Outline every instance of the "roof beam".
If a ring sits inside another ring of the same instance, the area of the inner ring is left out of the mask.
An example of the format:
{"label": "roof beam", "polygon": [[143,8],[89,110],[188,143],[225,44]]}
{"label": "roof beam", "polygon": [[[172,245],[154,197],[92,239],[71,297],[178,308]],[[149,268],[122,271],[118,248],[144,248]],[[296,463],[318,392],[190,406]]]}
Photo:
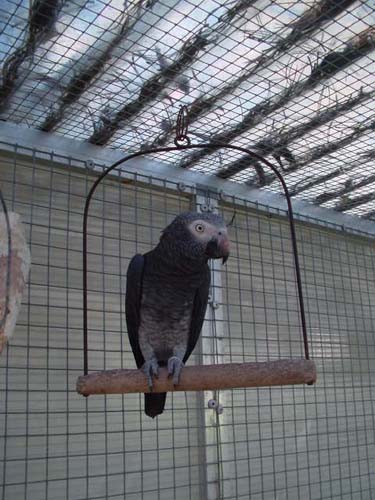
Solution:
{"label": "roof beam", "polygon": [[375,218],[375,210],[373,210],[367,213],[363,216],[364,219],[371,220],[373,218]]}
{"label": "roof beam", "polygon": [[[249,146],[250,149],[255,149],[265,156],[275,154],[285,157],[289,144],[303,136],[310,131],[338,118],[341,115],[352,110],[357,106],[364,103],[374,97],[375,91],[365,93],[361,91],[355,96],[350,98],[342,103],[336,103],[335,105],[318,112],[311,120],[291,128],[283,133],[275,133],[268,136],[254,144]],[[249,167],[249,159],[248,155],[244,155],[216,173],[221,178],[229,178],[245,169]],[[291,156],[290,158],[293,170],[297,168],[296,160]]]}
{"label": "roof beam", "polygon": [[[92,63],[87,65],[81,70],[73,75],[69,83],[65,86],[56,106],[47,116],[38,129],[47,132],[54,130],[59,123],[63,118],[67,108],[79,100],[81,96],[85,91],[102,72],[105,65],[111,57],[115,48],[127,37],[131,30],[148,8],[148,3],[145,4],[144,0],[139,0],[135,7],[126,15],[120,15],[122,19],[117,22],[119,26],[119,31],[108,44],[104,50],[95,48],[95,56]],[[81,57],[81,60],[87,58],[87,53]]]}
{"label": "roof beam", "polygon": [[[322,146],[318,146],[310,149],[307,154],[297,160],[293,158],[294,162],[293,167],[288,168],[285,172],[289,173],[297,171],[308,165],[345,147],[361,137],[364,134],[375,129],[375,122],[372,122],[366,125],[359,125],[354,129],[352,133],[336,141],[331,142]],[[267,174],[262,182],[262,186],[271,185],[276,179],[275,174],[271,173]],[[330,173],[330,179],[334,175]],[[255,182],[250,184],[252,185],[257,183]]]}
{"label": "roof beam", "polygon": [[[306,155],[295,162],[295,167],[287,169],[287,172],[295,172],[308,165],[324,157],[334,153],[349,145],[366,133],[375,130],[375,121],[365,125],[361,124],[355,127],[352,133],[336,141],[331,142],[322,146],[318,146],[311,149],[309,151]],[[266,184],[268,185],[272,184],[277,177],[273,174],[267,175]]]}
{"label": "roof beam", "polygon": [[0,113],[5,110],[9,102],[9,98],[14,91],[18,88],[19,71],[24,61],[33,54],[38,46],[49,37],[55,33],[55,23],[59,12],[63,3],[59,0],[36,0],[31,4],[28,24],[26,28],[26,33],[24,42],[12,53],[6,58],[1,70],[2,74],[2,83],[0,87]]}
{"label": "roof beam", "polygon": [[360,154],[359,158],[354,161],[348,165],[342,166],[326,174],[317,177],[311,178],[312,176],[303,179],[307,182],[298,181],[294,186],[289,189],[291,196],[295,196],[300,194],[305,191],[309,190],[317,186],[329,181],[342,174],[347,173],[354,169],[359,167],[359,166],[371,161],[375,158],[375,150],[371,150]]}
{"label": "roof beam", "polygon": [[[369,176],[358,182],[353,182],[350,178],[342,188],[332,191],[324,192],[316,197],[312,202],[319,205],[335,199],[336,198],[340,198],[352,193],[359,189],[367,186],[375,182],[375,174]],[[337,205],[341,205],[342,201],[340,200]]]}
{"label": "roof beam", "polygon": [[[373,50],[375,41],[375,28],[372,27],[365,30],[351,39],[342,50],[328,53],[319,64],[314,67],[309,77],[301,81],[296,82],[279,94],[271,97],[254,106],[244,117],[242,121],[231,128],[212,137],[210,143],[229,143],[258,124],[262,122],[264,118],[279,110],[292,100],[313,89],[319,84],[345,68],[366,54]],[[184,168],[190,168],[211,153],[211,148],[204,148],[190,155],[181,165]]]}
{"label": "roof beam", "polygon": [[335,211],[342,212],[347,211],[365,204],[375,200],[375,193],[373,190],[372,192],[364,194],[358,197],[354,198],[349,197],[345,195],[335,206]]}
{"label": "roof beam", "polygon": [[[213,109],[215,105],[232,92],[244,82],[266,67],[278,57],[292,47],[314,33],[324,24],[347,9],[356,0],[322,0],[317,2],[298,19],[290,25],[291,31],[285,38],[281,38],[274,46],[271,50],[266,50],[257,58],[249,63],[249,67],[236,79],[223,86],[215,95],[208,97],[203,96],[195,100],[189,107],[189,122],[191,124],[203,115]],[[142,145],[145,147],[161,147],[167,143],[174,128],[174,124],[168,123],[166,128],[153,142]]]}
{"label": "roof beam", "polygon": [[213,35],[217,36],[216,30],[220,33],[219,28],[222,30],[223,24],[228,24],[234,17],[257,1],[258,0],[242,0],[237,4],[225,12],[219,19],[213,28],[209,29],[205,26],[196,34],[195,34],[184,43],[176,60],[172,63],[163,67],[152,77],[143,83],[136,99],[126,104],[111,118],[100,124],[90,137],[89,142],[96,145],[105,145],[119,128],[143,110],[147,104],[151,103],[165,89],[166,85],[175,79],[181,72],[193,62],[198,53],[204,49],[209,44],[214,43],[215,38],[209,38]]}

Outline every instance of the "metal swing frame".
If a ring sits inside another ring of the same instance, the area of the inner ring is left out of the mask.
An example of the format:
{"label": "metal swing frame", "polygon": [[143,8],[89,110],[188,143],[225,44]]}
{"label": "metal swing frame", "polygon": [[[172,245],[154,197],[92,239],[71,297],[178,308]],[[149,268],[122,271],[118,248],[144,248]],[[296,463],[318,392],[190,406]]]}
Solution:
{"label": "metal swing frame", "polygon": [[77,380],[77,390],[81,395],[140,392],[149,392],[145,376],[137,369],[129,370],[122,369],[88,373],[88,261],[87,257],[88,243],[88,223],[90,204],[96,189],[106,176],[121,165],[134,158],[158,153],[208,148],[213,150],[228,149],[243,153],[267,166],[274,173],[281,184],[286,200],[295,272],[305,359],[289,359],[258,363],[235,363],[216,365],[204,365],[184,368],[179,385],[174,387],[167,375],[166,369],[161,368],[161,373],[154,387],[154,392],[197,390],[205,390],[241,387],[255,387],[275,385],[304,384],[312,385],[316,380],[316,365],[310,360],[304,300],[295,226],[291,197],[282,173],[270,162],[258,154],[246,148],[220,143],[191,144],[188,134],[188,116],[187,109],[184,105],[179,112],[176,128],[175,146],[151,149],[134,153],[121,158],[109,167],[96,179],[87,196],[84,209],[83,222],[83,358],[84,374]]}

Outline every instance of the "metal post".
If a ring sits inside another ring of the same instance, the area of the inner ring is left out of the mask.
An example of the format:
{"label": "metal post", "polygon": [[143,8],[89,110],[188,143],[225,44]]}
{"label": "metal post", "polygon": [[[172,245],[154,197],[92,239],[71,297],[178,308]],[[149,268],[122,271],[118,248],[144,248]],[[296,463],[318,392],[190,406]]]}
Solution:
{"label": "metal post", "polygon": [[[205,320],[202,330],[201,337],[202,364],[215,364],[223,362],[223,357],[222,340],[223,336],[222,321],[222,308],[220,308],[221,298],[221,262],[214,260],[210,261],[211,275],[211,282],[209,302]],[[221,444],[219,438],[219,419],[215,409],[207,409],[208,401],[213,400],[217,400],[217,391],[204,391],[199,398],[203,408],[204,437],[205,445],[206,489],[205,493],[207,500],[216,500],[221,498],[221,477],[220,473],[221,451]],[[198,193],[196,197],[197,211],[202,212],[210,211],[217,212],[218,205],[217,200],[212,198],[208,189],[204,188],[205,192],[198,188]]]}

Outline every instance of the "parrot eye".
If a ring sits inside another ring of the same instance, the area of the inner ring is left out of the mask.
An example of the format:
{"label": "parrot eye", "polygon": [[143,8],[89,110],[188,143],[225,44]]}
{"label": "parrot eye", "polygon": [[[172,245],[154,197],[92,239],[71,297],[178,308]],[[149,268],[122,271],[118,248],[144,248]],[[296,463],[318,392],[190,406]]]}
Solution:
{"label": "parrot eye", "polygon": [[204,226],[201,224],[197,224],[195,227],[196,231],[199,232],[203,232],[204,230]]}

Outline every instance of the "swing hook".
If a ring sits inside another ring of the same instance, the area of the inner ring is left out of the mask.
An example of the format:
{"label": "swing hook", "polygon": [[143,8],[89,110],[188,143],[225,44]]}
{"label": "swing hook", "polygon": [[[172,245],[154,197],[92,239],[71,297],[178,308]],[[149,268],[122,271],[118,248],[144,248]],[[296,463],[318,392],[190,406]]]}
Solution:
{"label": "swing hook", "polygon": [[175,147],[179,148],[183,146],[190,146],[191,142],[187,134],[188,132],[188,109],[186,105],[181,106],[177,117],[176,126],[176,135],[174,141]]}

